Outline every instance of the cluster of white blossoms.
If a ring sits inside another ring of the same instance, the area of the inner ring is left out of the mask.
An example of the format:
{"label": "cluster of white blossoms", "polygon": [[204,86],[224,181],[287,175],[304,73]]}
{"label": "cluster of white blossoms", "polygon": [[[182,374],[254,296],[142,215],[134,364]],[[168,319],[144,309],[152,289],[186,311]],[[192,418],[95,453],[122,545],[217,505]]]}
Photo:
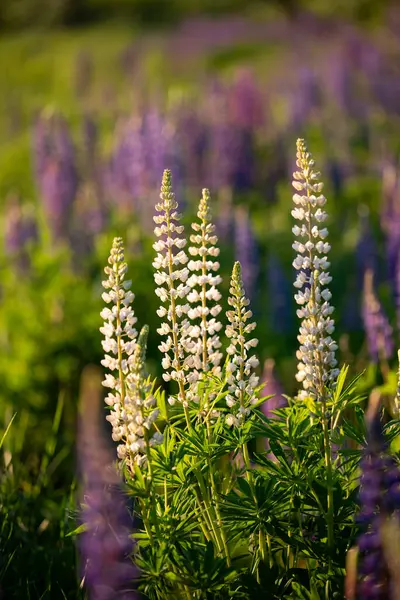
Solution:
{"label": "cluster of white blossoms", "polygon": [[112,425],[122,443],[117,448],[118,455],[133,472],[135,462],[139,467],[147,464],[149,447],[158,445],[163,442],[163,435],[158,431],[153,431],[153,426],[159,415],[159,410],[156,406],[156,400],[152,392],[152,385],[147,375],[145,364],[148,331],[148,327],[144,326],[140,332],[133,358],[131,367],[125,381],[126,393],[123,411],[117,411],[113,410],[107,418]]}
{"label": "cluster of white blossoms", "polygon": [[[160,351],[164,354],[162,364],[164,372],[163,377],[165,381],[174,380],[178,382],[179,388],[178,399],[187,407],[186,383],[194,384],[198,377],[198,369],[201,365],[200,358],[193,353],[196,343],[192,325],[187,317],[190,307],[186,300],[191,289],[188,283],[189,271],[187,266],[188,258],[184,249],[186,245],[186,240],[182,235],[184,231],[184,226],[179,224],[181,217],[177,211],[178,206],[171,186],[171,174],[170,170],[164,170],[160,196],[161,202],[156,205],[156,211],[160,213],[153,218],[156,224],[155,234],[159,239],[153,246],[157,254],[152,266],[156,269],[154,277],[157,287],[155,291],[163,304],[157,311],[158,316],[163,320],[161,327],[157,329],[158,333],[166,338],[159,346]],[[171,396],[168,400],[172,405],[176,399]]]}
{"label": "cluster of white blossoms", "polygon": [[322,400],[326,399],[327,387],[333,384],[339,372],[336,368],[337,362],[335,358],[336,344],[330,337],[334,330],[334,322],[331,316],[333,308],[329,303],[332,293],[325,287],[332,280],[327,270],[330,265],[326,256],[331,247],[325,240],[329,231],[320,225],[327,220],[327,214],[322,208],[327,200],[321,193],[324,184],[319,181],[321,174],[313,169],[315,163],[307,149],[303,139],[298,139],[297,144],[297,165],[299,170],[294,173],[293,186],[297,193],[293,197],[295,207],[292,211],[292,216],[301,223],[293,227],[293,233],[297,239],[292,246],[298,254],[293,262],[293,266],[298,272],[294,285],[299,290],[294,299],[301,308],[297,310],[297,316],[302,319],[298,338],[300,345],[296,355],[299,361],[296,379],[303,384],[303,389],[299,394],[300,398],[310,397]]}
{"label": "cluster of white blossoms", "polygon": [[255,329],[256,324],[250,321],[252,313],[249,307],[250,302],[245,296],[240,263],[236,262],[233,269],[230,290],[231,295],[228,299],[228,304],[233,308],[226,313],[229,323],[226,328],[226,336],[231,340],[227,350],[229,357],[226,367],[226,376],[229,392],[226,396],[226,402],[231,411],[226,417],[226,421],[229,426],[240,426],[250,413],[250,406],[257,401],[256,390],[259,379],[254,370],[259,364],[257,357],[249,354],[252,348],[257,346],[258,342],[256,338],[249,338],[249,334]]}
{"label": "cluster of white blossoms", "polygon": [[102,309],[101,316],[105,322],[100,331],[105,337],[102,343],[106,356],[100,363],[112,372],[106,374],[103,385],[111,390],[104,401],[112,409],[106,418],[112,424],[112,439],[121,443],[117,447],[118,456],[133,470],[133,461],[142,466],[146,461],[146,444],[155,445],[163,440],[157,432],[150,438],[147,434],[158,415],[158,411],[154,410],[155,400],[145,383],[143,354],[146,346],[147,329],[143,330],[137,342],[137,332],[134,327],[136,320],[131,304],[135,295],[130,291],[131,281],[125,280],[127,265],[124,260],[124,250],[121,238],[115,238],[112,247],[105,272],[109,278],[102,283],[106,290],[102,296],[103,300],[112,307]]}
{"label": "cluster of white blossoms", "polygon": [[220,364],[222,355],[220,351],[221,343],[219,335],[222,325],[216,318],[222,309],[218,303],[222,298],[217,286],[223,281],[218,272],[220,265],[216,258],[220,252],[217,246],[218,239],[215,233],[215,226],[212,222],[210,206],[210,195],[208,189],[203,189],[197,213],[199,223],[192,223],[192,228],[195,233],[190,236],[191,245],[188,250],[190,255],[194,258],[189,261],[188,267],[192,274],[187,281],[191,289],[187,299],[191,306],[187,314],[193,325],[190,331],[191,337],[196,340],[191,352],[200,359],[200,368],[202,372],[210,371],[216,375],[220,375],[221,371]]}
{"label": "cluster of white blossoms", "polygon": [[127,272],[127,265],[124,259],[124,251],[122,238],[114,238],[108,261],[109,266],[105,267],[104,271],[108,277],[102,284],[106,291],[102,293],[102,298],[106,304],[113,305],[103,309],[100,315],[105,322],[99,331],[105,336],[102,345],[105,352],[105,357],[101,362],[103,366],[112,372],[106,375],[103,385],[115,391],[107,396],[106,401],[109,406],[120,405],[125,393],[124,378],[128,372],[129,368],[136,345],[137,332],[134,326],[137,320],[131,305],[135,295],[130,290],[132,281],[124,280]]}

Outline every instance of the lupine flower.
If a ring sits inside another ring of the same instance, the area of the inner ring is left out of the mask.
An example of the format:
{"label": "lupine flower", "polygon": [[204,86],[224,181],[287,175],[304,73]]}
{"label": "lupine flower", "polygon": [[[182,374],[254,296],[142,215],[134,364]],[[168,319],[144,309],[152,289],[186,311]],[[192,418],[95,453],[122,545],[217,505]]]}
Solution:
{"label": "lupine flower", "polygon": [[192,228],[195,233],[190,236],[189,254],[193,257],[188,263],[188,268],[192,273],[187,282],[191,289],[187,299],[191,306],[187,314],[194,324],[189,334],[196,341],[192,349],[193,354],[201,357],[201,371],[205,372],[209,370],[218,376],[221,371],[220,365],[222,354],[219,350],[221,346],[219,335],[222,325],[216,318],[223,308],[218,303],[221,299],[221,295],[217,287],[222,280],[218,272],[220,265],[216,258],[219,254],[218,241],[212,221],[210,205],[210,195],[207,189],[203,190],[197,214],[199,222],[192,223]]}
{"label": "lupine flower", "polygon": [[247,69],[241,69],[236,74],[235,80],[230,90],[228,99],[231,105],[231,116],[234,122],[244,129],[252,131],[264,125],[263,98],[260,90],[257,85],[251,72]]}
{"label": "lupine flower", "polygon": [[367,446],[360,464],[362,473],[360,484],[360,498],[361,508],[358,519],[362,526],[363,530],[358,540],[359,556],[359,580],[357,584],[357,598],[364,600],[376,599],[387,600],[394,600],[396,596],[392,595],[391,578],[384,550],[384,543],[382,537],[382,528],[387,518],[396,515],[396,522],[399,527],[398,512],[400,508],[400,471],[398,463],[388,453],[388,446],[384,439],[380,417],[380,411],[376,410],[369,424]]}
{"label": "lupine flower", "polygon": [[238,206],[235,210],[235,228],[234,233],[235,255],[236,260],[242,265],[244,286],[250,298],[254,297],[255,287],[259,272],[258,263],[258,251],[256,243],[249,218],[248,209],[242,206]]}
{"label": "lupine flower", "polygon": [[[125,280],[127,265],[124,259],[123,243],[121,238],[114,238],[108,262],[110,266],[105,267],[105,272],[108,277],[103,283],[105,290],[101,298],[108,304],[112,304],[112,308],[103,308],[101,315],[105,322],[100,331],[105,337],[102,343],[103,349],[106,353],[105,358],[101,361],[102,365],[112,372],[106,374],[103,385],[111,390],[105,400],[106,404],[112,408],[107,420],[112,424],[113,430],[112,436],[114,441],[124,441],[118,447],[117,452],[120,459],[125,458],[127,449],[125,442],[130,434],[127,429],[125,404],[128,393],[126,379],[134,360],[137,332],[134,326],[137,320],[131,307],[135,295],[130,291],[131,281]],[[136,437],[133,433],[132,445],[136,442]],[[131,451],[135,452],[136,446]]]}
{"label": "lupine flower", "polygon": [[[200,357],[196,357],[191,353],[196,345],[191,336],[192,326],[187,316],[190,307],[187,301],[187,296],[191,289],[188,283],[189,271],[187,267],[188,258],[184,249],[186,245],[186,238],[180,237],[184,231],[184,226],[179,224],[181,216],[177,211],[178,205],[172,190],[171,175],[170,170],[164,170],[160,196],[161,202],[156,205],[156,211],[161,213],[153,218],[156,224],[155,233],[159,239],[153,246],[157,253],[153,266],[155,270],[154,278],[157,285],[156,294],[163,304],[157,311],[158,316],[162,319],[166,317],[158,331],[159,335],[166,336],[166,340],[160,344],[159,349],[164,355],[162,365],[164,370],[163,377],[165,381],[174,380],[178,382],[179,390],[178,399],[187,407],[185,383],[194,384],[197,379],[196,369],[201,367]],[[175,399],[171,396],[168,401],[173,404]]]}
{"label": "lupine flower", "polygon": [[277,378],[275,372],[275,361],[272,359],[266,359],[263,370],[261,381],[264,385],[261,391],[261,396],[273,396],[265,401],[261,404],[261,409],[265,416],[269,418],[273,417],[272,411],[287,405],[287,402],[283,395],[283,389],[280,382]]}
{"label": "lupine flower", "polygon": [[197,111],[191,106],[182,106],[181,102],[177,108],[177,113],[174,117],[176,130],[177,144],[184,159],[184,172],[185,180],[189,186],[195,188],[199,187],[206,176],[206,167],[207,139],[208,133],[206,124]]}
{"label": "lupine flower", "polygon": [[84,531],[79,537],[79,547],[81,558],[83,583],[88,591],[90,600],[136,600],[139,596],[134,590],[134,581],[139,573],[130,557],[134,547],[131,535],[133,523],[127,509],[126,502],[122,489],[122,482],[112,466],[113,457],[103,438],[99,423],[99,410],[100,398],[98,392],[92,389],[93,377],[87,370],[83,373],[82,416],[79,424],[78,439],[78,456],[84,495],[83,500],[84,506],[81,516],[81,521],[84,526]]}
{"label": "lupine flower", "polygon": [[124,448],[119,445],[119,456],[123,455],[126,464],[133,473],[135,463],[141,467],[146,465],[150,459],[150,447],[158,445],[163,442],[163,435],[154,429],[153,425],[157,419],[159,411],[156,407],[156,401],[152,393],[152,385],[148,378],[145,365],[148,331],[148,327],[144,326],[139,335],[130,368],[125,380],[126,392],[124,407],[118,422],[112,421],[113,428],[119,427],[122,432],[122,439],[125,444]]}
{"label": "lupine flower", "polygon": [[293,263],[294,268],[299,271],[294,286],[300,290],[295,296],[295,300],[301,307],[297,312],[297,316],[302,319],[299,336],[300,347],[296,354],[299,361],[296,379],[304,385],[299,397],[312,397],[322,399],[326,397],[326,386],[333,383],[337,376],[335,353],[337,346],[330,336],[334,330],[334,322],[331,316],[334,308],[330,306],[331,292],[325,287],[332,280],[327,270],[330,266],[326,255],[331,247],[325,240],[328,234],[328,229],[319,227],[327,218],[327,213],[321,209],[326,204],[326,199],[321,193],[323,185],[320,181],[320,173],[314,170],[314,161],[307,150],[304,140],[298,139],[297,144],[297,165],[300,169],[294,173],[293,186],[297,192],[293,197],[295,207],[292,211],[292,216],[302,224],[293,226],[293,233],[297,239],[292,246],[298,254]]}
{"label": "lupine flower", "polygon": [[18,197],[12,195],[7,201],[5,213],[4,232],[4,239],[5,249],[8,254],[14,254],[22,251],[27,243],[36,239],[37,235],[37,226],[34,212],[34,208],[31,204],[22,205]]}
{"label": "lupine flower", "polygon": [[117,125],[116,132],[115,131],[117,141],[110,160],[109,171],[109,187],[110,185],[109,195],[125,210],[131,210],[133,207],[138,208],[138,198],[142,197],[146,192],[145,183],[146,166],[143,152],[142,135],[142,121],[137,117],[132,116],[129,120],[120,121]]}
{"label": "lupine flower", "polygon": [[59,117],[52,116],[48,119],[44,117],[39,118],[35,126],[34,137],[37,184],[54,239],[65,238],[69,232],[69,227],[72,210],[78,187],[78,176],[75,151],[66,123]]}
{"label": "lupine flower", "polygon": [[267,279],[269,306],[269,318],[271,327],[274,332],[283,334],[288,332],[292,329],[292,324],[290,300],[290,284],[283,270],[278,257],[273,252],[268,256],[267,271]]}
{"label": "lupine flower", "polygon": [[365,272],[362,311],[362,315],[367,341],[369,356],[373,362],[390,359],[393,355],[394,350],[393,331],[381,305],[374,291],[373,282],[373,273],[370,269]]}
{"label": "lupine flower", "polygon": [[258,343],[257,338],[250,338],[249,334],[255,329],[256,324],[250,321],[252,313],[249,307],[250,302],[245,296],[245,291],[243,285],[241,266],[237,261],[233,267],[228,304],[233,308],[226,313],[229,323],[226,327],[226,336],[231,340],[227,350],[229,357],[226,367],[226,378],[228,385],[228,393],[226,397],[227,406],[231,411],[226,418],[227,424],[236,427],[242,424],[251,411],[251,406],[257,399],[255,393],[258,383],[258,377],[253,370],[258,367],[259,361],[255,355],[250,354],[252,348],[256,347]]}
{"label": "lupine flower", "polygon": [[383,166],[382,173],[382,196],[381,225],[386,237],[386,252],[387,258],[389,279],[396,295],[396,285],[395,285],[400,253],[400,189],[399,178],[397,172],[397,165],[392,161],[386,161]]}

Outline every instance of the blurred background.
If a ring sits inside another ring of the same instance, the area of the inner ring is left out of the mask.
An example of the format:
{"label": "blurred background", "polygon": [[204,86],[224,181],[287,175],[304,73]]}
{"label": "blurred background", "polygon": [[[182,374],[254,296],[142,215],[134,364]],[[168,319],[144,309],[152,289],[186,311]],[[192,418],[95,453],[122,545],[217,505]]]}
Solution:
{"label": "blurred background", "polygon": [[76,527],[75,436],[81,374],[86,365],[100,364],[101,280],[113,236],[122,234],[136,298],[134,306],[140,324],[150,324],[149,368],[159,378],[161,370],[157,341],[157,304],[152,278],[152,218],[164,167],[171,169],[177,197],[189,226],[203,187],[209,187],[222,250],[223,289],[226,293],[233,260],[241,260],[246,288],[258,321],[259,353],[269,385],[283,381],[286,394],[295,393],[297,319],[292,295],[293,267],[291,200],[296,138],[305,137],[321,171],[328,202],[334,304],[341,363],[349,363],[353,374],[365,368],[364,388],[380,385],[386,391],[394,387],[400,318],[400,192],[398,174],[400,119],[400,7],[385,0],[258,0],[10,0],[0,5],[0,450],[0,586],[4,598],[84,598],[77,575],[73,531]]}

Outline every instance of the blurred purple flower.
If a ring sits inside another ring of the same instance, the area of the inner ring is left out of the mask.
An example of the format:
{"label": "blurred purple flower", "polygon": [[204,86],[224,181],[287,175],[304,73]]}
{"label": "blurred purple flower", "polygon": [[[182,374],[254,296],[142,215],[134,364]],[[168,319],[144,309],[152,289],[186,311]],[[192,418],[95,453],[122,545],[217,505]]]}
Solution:
{"label": "blurred purple flower", "polygon": [[46,216],[54,239],[64,238],[68,236],[73,204],[78,188],[78,176],[75,151],[68,128],[62,117],[55,115],[49,117],[41,116],[37,119],[34,129],[34,145],[36,180]]}
{"label": "blurred purple flower", "polygon": [[359,557],[358,561],[359,579],[357,587],[357,598],[364,600],[380,599],[385,600],[394,600],[390,583],[390,573],[382,546],[381,526],[386,518],[398,513],[400,509],[400,469],[395,459],[387,454],[388,446],[384,439],[380,417],[380,411],[376,410],[368,426],[367,446],[360,463],[361,471],[360,491],[359,495],[361,506],[357,521],[361,524],[362,532],[358,539]]}
{"label": "blurred purple flower", "polygon": [[258,249],[249,217],[248,210],[243,206],[237,206],[234,213],[235,223],[234,235],[235,255],[235,260],[239,261],[242,267],[242,271],[243,281],[247,296],[255,302],[255,286],[258,278],[259,270],[259,264]]}
{"label": "blurred purple flower", "polygon": [[98,378],[98,372],[93,376],[94,369],[89,367],[82,375],[83,382],[81,395],[83,407],[78,434],[78,455],[84,494],[83,499],[84,508],[80,517],[85,530],[79,535],[79,545],[83,579],[91,600],[137,600],[140,596],[135,592],[133,581],[139,574],[130,557],[133,550],[133,543],[131,535],[133,524],[126,505],[126,499],[122,491],[122,484],[112,464],[113,458],[110,450],[106,444],[99,423],[99,411],[100,395],[98,391],[98,383],[93,387]]}
{"label": "blurred purple flower", "polygon": [[283,395],[283,389],[280,382],[277,378],[275,372],[275,363],[273,359],[265,359],[261,382],[265,384],[260,393],[261,396],[273,396],[263,402],[260,408],[264,415],[269,418],[273,418],[274,416],[272,412],[277,409],[285,407],[287,405],[287,401]]}
{"label": "blurred purple flower", "polygon": [[268,311],[271,329],[276,333],[283,334],[290,332],[292,327],[291,294],[291,288],[290,283],[282,267],[280,260],[273,252],[269,254],[267,266],[267,284],[269,309]]}
{"label": "blurred purple flower", "polygon": [[393,356],[394,349],[393,332],[392,328],[384,311],[382,306],[375,293],[373,285],[373,272],[368,269],[365,274],[363,294],[362,313],[362,317],[367,340],[368,350],[370,358],[373,362],[385,361]]}
{"label": "blurred purple flower", "polygon": [[230,112],[232,120],[241,128],[249,131],[253,131],[264,125],[265,118],[264,111],[264,99],[251,71],[244,68],[238,70],[233,83],[230,88],[229,94]]}
{"label": "blurred purple flower", "polygon": [[187,185],[197,189],[202,187],[206,179],[206,166],[208,135],[207,125],[204,120],[200,116],[200,111],[196,110],[192,107],[181,105],[178,108],[177,114],[173,116],[176,128],[176,137],[181,156],[184,157],[184,178],[187,183]]}
{"label": "blurred purple flower", "polygon": [[302,127],[304,123],[308,121],[311,114],[320,104],[321,98],[320,87],[316,73],[312,69],[305,67],[300,67],[296,72],[297,75],[296,88],[290,92],[290,112],[289,125],[292,130],[299,131]]}
{"label": "blurred purple flower", "polygon": [[145,192],[145,184],[146,170],[145,159],[143,151],[142,126],[142,120],[138,117],[133,117],[126,119],[121,119],[117,124],[115,132],[115,146],[110,160],[109,169],[109,176],[108,183],[110,188],[109,193],[111,201],[116,202],[119,207],[125,210],[132,210],[132,207],[137,207],[138,200]]}
{"label": "blurred purple flower", "polygon": [[398,175],[398,166],[393,160],[389,160],[384,163],[382,170],[382,198],[381,225],[386,237],[386,249],[389,279],[395,292],[398,267],[398,263],[400,258],[400,183]]}
{"label": "blurred purple flower", "polygon": [[37,225],[35,215],[35,210],[33,205],[29,204],[22,205],[19,199],[16,195],[11,195],[6,201],[4,217],[4,243],[6,254],[14,254],[19,253],[24,250],[27,244],[37,239]]}

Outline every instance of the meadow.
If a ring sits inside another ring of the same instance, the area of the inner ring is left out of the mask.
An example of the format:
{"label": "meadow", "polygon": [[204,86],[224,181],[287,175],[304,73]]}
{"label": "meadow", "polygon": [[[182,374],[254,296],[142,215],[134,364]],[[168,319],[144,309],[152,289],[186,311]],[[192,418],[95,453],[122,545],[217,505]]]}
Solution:
{"label": "meadow", "polygon": [[399,392],[397,352],[400,326],[399,49],[399,11],[393,8],[382,23],[369,29],[337,18],[323,19],[308,13],[290,21],[277,11],[253,8],[245,15],[188,19],[170,28],[144,31],[127,23],[12,33],[0,38],[0,225],[0,381],[0,590],[2,598],[140,598],[304,598],[398,598],[399,504]]}

